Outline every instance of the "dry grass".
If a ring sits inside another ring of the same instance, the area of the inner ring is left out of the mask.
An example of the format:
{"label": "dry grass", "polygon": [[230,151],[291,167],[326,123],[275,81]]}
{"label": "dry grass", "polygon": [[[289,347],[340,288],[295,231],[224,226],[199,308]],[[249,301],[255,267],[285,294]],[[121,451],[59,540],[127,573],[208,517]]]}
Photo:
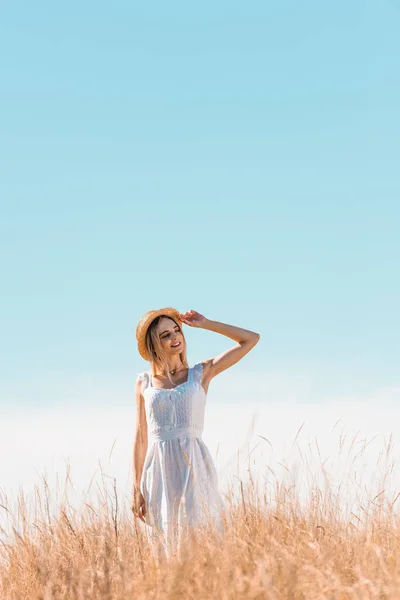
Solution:
{"label": "dry grass", "polygon": [[[312,481],[306,495],[301,496],[299,487],[278,479],[269,467],[261,491],[250,475],[246,481],[239,480],[236,493],[233,485],[225,496],[233,525],[226,535],[222,546],[210,535],[192,543],[181,556],[158,563],[151,557],[141,523],[132,517],[127,497],[122,513],[114,479],[110,490],[105,489],[105,499],[97,506],[82,504],[80,511],[71,511],[66,499],[59,503],[56,514],[51,514],[49,498],[50,491],[45,478],[35,497],[33,510],[28,509],[26,499],[21,493],[13,510],[7,497],[0,497],[0,509],[9,521],[11,534],[0,531],[0,598],[7,600],[94,599],[147,599],[234,598],[310,600],[319,599],[400,599],[400,530],[396,507],[397,495],[389,497],[384,488],[392,469],[389,463],[392,444],[391,438],[383,455],[386,471],[369,486],[370,497],[360,497],[360,485],[353,479],[335,486],[321,461],[322,484]],[[356,497],[357,511],[346,509],[343,499],[344,490],[353,503]],[[354,439],[351,446],[356,458],[361,455]],[[308,461],[302,453],[304,464]]]}

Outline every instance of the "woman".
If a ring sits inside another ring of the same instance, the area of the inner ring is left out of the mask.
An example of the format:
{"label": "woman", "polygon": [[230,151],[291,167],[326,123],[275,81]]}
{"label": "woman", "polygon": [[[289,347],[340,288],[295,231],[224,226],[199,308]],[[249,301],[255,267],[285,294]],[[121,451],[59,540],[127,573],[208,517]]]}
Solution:
{"label": "woman", "polygon": [[[225,506],[218,489],[217,473],[210,453],[202,438],[206,399],[210,381],[220,373],[238,362],[256,345],[260,337],[258,333],[209,319],[193,310],[180,314],[176,309],[170,307],[147,312],[139,321],[136,331],[139,352],[144,359],[150,362],[151,370],[138,375],[136,383],[136,398],[137,414],[133,458],[132,511],[146,526],[150,542],[157,541],[157,547],[164,556],[170,556],[172,551],[179,548],[184,534],[193,531],[194,527],[212,523],[219,531],[223,531],[223,520]],[[219,355],[189,367],[186,356],[187,349],[181,323],[222,334],[236,341],[236,345]]]}

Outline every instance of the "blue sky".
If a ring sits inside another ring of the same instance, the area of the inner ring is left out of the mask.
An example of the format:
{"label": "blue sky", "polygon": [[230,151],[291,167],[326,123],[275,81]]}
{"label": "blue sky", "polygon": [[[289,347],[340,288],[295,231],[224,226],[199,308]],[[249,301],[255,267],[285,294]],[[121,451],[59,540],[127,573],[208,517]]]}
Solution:
{"label": "blue sky", "polygon": [[[193,308],[210,318],[260,332],[260,344],[239,363],[220,376],[220,395],[232,376],[264,383],[277,374],[296,384],[305,374],[315,385],[315,401],[327,395],[399,386],[400,338],[400,219],[398,170],[400,138],[400,43],[398,37],[400,10],[394,2],[312,2],[188,3],[70,2],[63,6],[41,1],[2,6],[0,22],[1,79],[0,112],[1,289],[0,401],[3,406],[46,406],[75,401],[73,393],[63,401],[61,390],[73,390],[89,380],[97,390],[117,388],[113,402],[132,406],[135,375],[148,367],[136,351],[135,328],[141,314],[152,308],[175,306],[182,312]],[[185,327],[190,364],[211,357],[235,343],[217,334]],[[97,404],[98,396],[89,393],[80,402]]]}

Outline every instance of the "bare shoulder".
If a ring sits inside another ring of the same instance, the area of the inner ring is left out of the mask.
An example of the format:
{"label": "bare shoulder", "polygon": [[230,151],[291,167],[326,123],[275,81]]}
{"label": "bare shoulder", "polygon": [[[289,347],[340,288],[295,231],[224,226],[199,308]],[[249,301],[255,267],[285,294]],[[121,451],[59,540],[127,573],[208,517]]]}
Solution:
{"label": "bare shoulder", "polygon": [[201,384],[206,393],[208,392],[208,388],[211,380],[213,378],[212,367],[212,363],[213,359],[212,358],[200,361],[200,363],[202,366],[202,371]]}
{"label": "bare shoulder", "polygon": [[212,363],[213,359],[212,358],[200,361],[200,363],[202,366],[202,379],[210,377],[211,379],[212,377],[211,373],[212,367]]}

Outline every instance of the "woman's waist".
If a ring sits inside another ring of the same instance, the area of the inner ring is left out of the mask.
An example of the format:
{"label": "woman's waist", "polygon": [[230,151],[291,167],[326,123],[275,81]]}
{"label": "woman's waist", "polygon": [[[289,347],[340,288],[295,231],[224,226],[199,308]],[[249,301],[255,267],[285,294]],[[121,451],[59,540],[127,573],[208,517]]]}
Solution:
{"label": "woman's waist", "polygon": [[202,427],[193,425],[186,426],[182,426],[171,428],[155,429],[149,432],[148,439],[149,437],[149,443],[156,441],[164,441],[174,439],[180,437],[193,437],[200,438],[202,437],[203,429]]}

